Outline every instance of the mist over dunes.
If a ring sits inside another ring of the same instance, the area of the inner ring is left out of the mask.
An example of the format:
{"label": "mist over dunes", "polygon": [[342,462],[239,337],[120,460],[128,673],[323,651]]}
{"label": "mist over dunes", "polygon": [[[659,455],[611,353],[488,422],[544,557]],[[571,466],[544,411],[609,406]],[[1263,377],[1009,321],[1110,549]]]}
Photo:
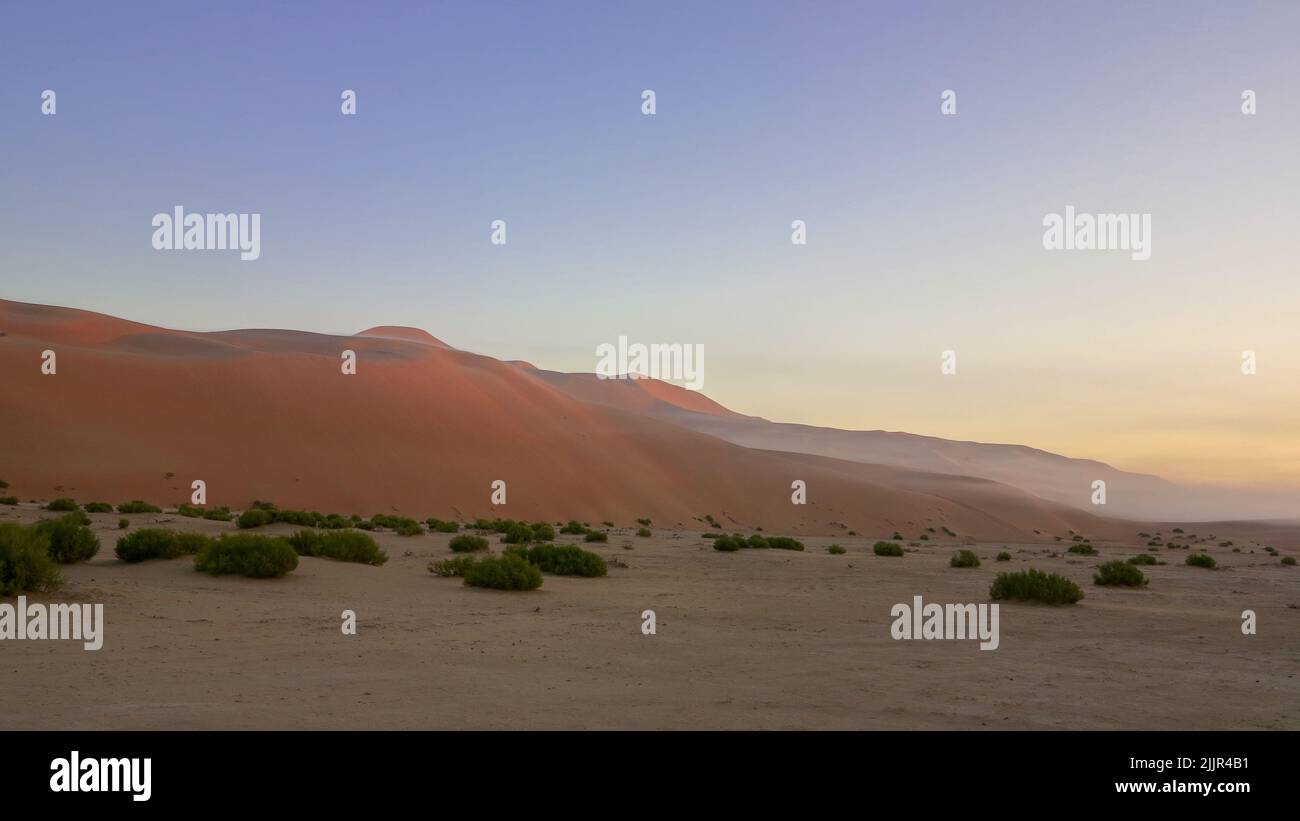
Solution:
{"label": "mist over dunes", "polygon": [[[171,330],[78,310],[0,300],[0,370],[5,374],[0,412],[0,471],[23,497],[141,498],[169,504],[185,500],[193,478],[207,481],[209,504],[241,506],[255,499],[339,512],[612,520],[652,517],[659,526],[699,527],[707,514],[727,526],[810,533],[913,533],[940,525],[976,539],[1048,540],[1071,529],[1100,538],[1132,531],[1130,523],[1098,517],[1084,508],[1091,477],[1159,490],[1168,483],[1025,448],[947,442],[928,437],[786,426],[734,413],[700,394],[652,380],[601,380],[590,374],[564,374],[457,350],[419,329],[380,326],[349,336],[266,329],[202,333]],[[490,505],[490,484],[500,478],[508,483],[508,506]],[[44,349],[57,353],[57,375],[42,375],[39,360]],[[790,504],[791,481],[807,482],[808,505]],[[340,373],[340,354],[347,349],[357,354],[357,374]]]}

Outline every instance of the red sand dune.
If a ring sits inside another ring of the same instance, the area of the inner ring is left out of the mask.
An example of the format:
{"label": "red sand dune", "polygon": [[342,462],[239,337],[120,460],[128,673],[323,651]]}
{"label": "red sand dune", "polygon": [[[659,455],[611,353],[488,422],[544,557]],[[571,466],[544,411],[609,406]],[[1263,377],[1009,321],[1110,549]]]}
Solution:
{"label": "red sand dune", "polygon": [[[518,365],[455,350],[413,329],[378,328],[353,337],[269,330],[192,333],[157,328],[82,311],[0,301],[0,375],[0,474],[23,499],[59,496],[114,502],[137,498],[171,505],[188,499],[191,479],[206,480],[209,504],[241,507],[255,499],[339,513],[397,512],[413,516],[610,520],[623,525],[647,516],[661,526],[694,527],[708,513],[727,527],[763,527],[770,532],[886,534],[944,525],[964,536],[988,539],[1046,540],[1071,528],[1096,537],[1131,535],[1132,525],[1105,520],[988,480],[744,447],[627,409],[657,403],[735,416],[705,397],[647,380],[603,382],[614,399],[584,402]],[[508,505],[490,506],[490,483],[499,478],[508,482]],[[58,354],[58,374],[40,374],[40,352],[48,347]],[[808,483],[808,505],[791,505],[790,484],[797,478]],[[358,352],[358,374],[342,375],[339,356],[346,348]],[[579,376],[562,380],[585,390]]]}

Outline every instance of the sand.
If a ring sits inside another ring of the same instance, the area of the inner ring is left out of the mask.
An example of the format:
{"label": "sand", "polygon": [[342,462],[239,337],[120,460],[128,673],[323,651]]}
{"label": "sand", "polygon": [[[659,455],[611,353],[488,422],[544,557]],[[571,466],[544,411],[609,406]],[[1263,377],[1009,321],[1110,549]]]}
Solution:
{"label": "sand", "polygon": [[[1107,589],[1090,584],[1092,568],[1103,560],[1131,556],[1145,548],[1098,543],[1100,557],[1049,557],[1061,544],[1009,545],[1012,562],[994,563],[1001,544],[977,545],[983,567],[958,570],[946,565],[958,543],[925,543],[899,560],[871,555],[869,538],[834,538],[848,554],[828,555],[829,538],[807,537],[808,551],[715,552],[696,532],[637,537],[624,529],[594,548],[612,562],[607,578],[547,577],[541,591],[514,593],[480,590],[426,572],[428,561],[449,556],[448,535],[375,535],[392,558],[381,568],[308,558],[286,579],[257,581],[196,573],[189,558],[127,565],[113,558],[118,514],[94,514],[102,552],[88,563],[67,567],[64,590],[35,600],[102,602],[108,619],[104,649],[86,653],[76,641],[0,643],[0,729],[192,729],[353,728],[430,729],[951,729],[1300,729],[1300,568],[1284,567],[1257,547],[1205,548],[1223,567],[1212,572],[1181,565],[1187,550],[1159,551],[1167,566],[1148,567],[1148,590]],[[1071,607],[1002,604],[999,650],[981,651],[970,641],[896,641],[890,638],[890,607],[918,595],[935,602],[983,602],[995,572],[1030,566],[1067,575],[1086,589],[1086,599]],[[220,533],[234,525],[163,515],[131,515],[132,528],[150,524]],[[0,507],[0,521],[32,521],[48,513]],[[1258,635],[1241,635],[1241,610],[1258,614]],[[341,634],[342,610],[357,611],[358,635]],[[641,634],[641,612],[657,614],[657,635]],[[279,524],[259,532],[291,532]]]}

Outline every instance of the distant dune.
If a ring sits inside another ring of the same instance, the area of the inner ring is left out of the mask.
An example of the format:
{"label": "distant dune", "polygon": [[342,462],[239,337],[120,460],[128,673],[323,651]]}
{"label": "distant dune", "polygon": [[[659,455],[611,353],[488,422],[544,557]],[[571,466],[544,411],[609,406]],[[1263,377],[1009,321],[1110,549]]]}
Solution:
{"label": "distant dune", "polygon": [[[353,337],[270,330],[195,333],[167,330],[86,312],[0,301],[0,367],[5,375],[0,413],[0,472],[24,498],[69,494],[84,500],[141,498],[168,504],[186,500],[192,478],[207,481],[210,504],[244,505],[255,499],[340,512],[610,520],[650,517],[658,523],[689,527],[710,514],[725,526],[801,532],[914,532],[941,525],[975,538],[1042,538],[1074,529],[1098,535],[1127,528],[993,481],[744,447],[649,416],[645,406],[688,407],[727,417],[734,415],[702,396],[639,380],[607,382],[609,402],[584,401],[519,366],[453,349],[422,333],[382,327]],[[490,483],[498,478],[508,481],[508,505],[490,506]],[[40,352],[48,347],[58,354],[58,375],[40,374]],[[342,376],[339,355],[345,348],[358,352],[358,374]],[[808,483],[808,505],[790,504],[790,485],[797,478]],[[552,375],[579,395],[596,380]]]}

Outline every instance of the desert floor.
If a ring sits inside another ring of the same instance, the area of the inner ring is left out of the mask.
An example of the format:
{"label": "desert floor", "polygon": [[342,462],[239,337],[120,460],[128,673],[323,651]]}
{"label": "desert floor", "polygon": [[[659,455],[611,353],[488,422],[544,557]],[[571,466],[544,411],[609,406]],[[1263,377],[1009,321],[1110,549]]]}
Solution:
{"label": "desert floor", "polygon": [[[717,552],[697,533],[657,533],[651,539],[616,530],[605,545],[589,545],[611,561],[606,579],[547,577],[541,591],[512,593],[476,589],[426,572],[430,559],[449,557],[448,535],[375,534],[391,558],[382,568],[303,557],[296,572],[276,581],[211,576],[193,571],[190,558],[126,565],[113,556],[118,514],[92,515],[102,550],[91,562],[65,567],[66,585],[57,594],[28,600],[104,603],[107,626],[103,649],[89,653],[76,641],[0,641],[0,729],[287,728],[642,729],[646,728],[899,729],[1239,729],[1300,729],[1300,567],[1285,567],[1256,545],[1202,548],[1221,563],[1213,572],[1182,565],[1185,550],[1160,550],[1168,565],[1143,568],[1152,581],[1146,590],[1102,588],[1091,584],[1092,568],[1104,560],[1128,557],[1146,548],[1099,543],[1100,557],[1066,557],[1063,545],[1009,545],[1012,562],[993,562],[1002,544],[976,545],[983,567],[952,570],[947,561],[959,544],[924,543],[901,559],[872,556],[873,538],[804,538],[809,550]],[[983,602],[996,572],[1030,566],[1062,573],[1085,587],[1086,599],[1067,608],[1002,603],[1000,649],[982,652],[974,641],[894,641],[889,608],[920,594],[927,603]],[[129,516],[132,529],[151,524],[221,533],[234,525],[157,514]],[[0,521],[33,521],[45,514],[30,507],[0,510]],[[349,608],[358,616],[358,634],[342,635],[340,613]],[[1241,612],[1257,612],[1258,635],[1242,635]],[[656,612],[657,635],[642,635],[641,612]],[[832,541],[848,548],[845,556],[825,552]],[[278,525],[258,531],[288,533],[294,528]]]}

